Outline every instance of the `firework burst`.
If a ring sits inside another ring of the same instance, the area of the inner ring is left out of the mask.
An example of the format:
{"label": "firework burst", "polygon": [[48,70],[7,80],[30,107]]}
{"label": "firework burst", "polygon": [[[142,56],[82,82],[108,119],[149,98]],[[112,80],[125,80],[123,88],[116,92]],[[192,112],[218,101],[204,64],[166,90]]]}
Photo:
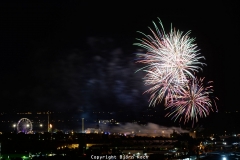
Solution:
{"label": "firework burst", "polygon": [[159,103],[164,99],[171,99],[172,95],[177,95],[180,90],[181,90],[182,84],[181,85],[177,83],[177,84],[173,82],[173,80],[170,76],[166,78],[167,77],[162,78],[162,73],[159,73],[160,71],[156,69],[157,70],[149,71],[149,72],[144,78],[145,85],[153,85],[143,93],[148,93],[151,95],[149,101],[150,102],[149,105],[153,105],[154,106]]}
{"label": "firework burst", "polygon": [[182,87],[179,91],[177,95],[173,95],[172,98],[167,100],[166,105],[166,109],[171,109],[171,113],[170,111],[166,116],[172,116],[172,119],[177,120],[178,118],[181,122],[182,118],[184,118],[184,123],[188,122],[190,119],[193,123],[197,122],[199,117],[201,118],[206,116],[209,115],[210,111],[214,111],[213,106],[214,103],[216,107],[215,99],[216,100],[217,100],[217,96],[212,99],[210,98],[213,93],[213,86],[210,84],[214,83],[211,81],[206,84],[206,87],[203,86],[204,78],[199,79],[195,78],[190,80],[189,80],[185,87]]}
{"label": "firework burst", "polygon": [[[213,101],[209,98],[213,91],[213,87],[211,86],[204,87],[203,82],[204,78],[198,80],[195,76],[195,73],[199,72],[205,64],[199,61],[202,59],[206,59],[198,53],[197,45],[194,43],[195,39],[189,37],[190,31],[185,34],[182,32],[171,28],[170,32],[167,35],[159,18],[159,23],[161,27],[161,31],[153,21],[156,32],[149,28],[153,36],[139,32],[146,38],[140,39],[136,39],[141,42],[133,44],[148,50],[146,53],[137,54],[138,58],[136,62],[147,65],[136,71],[143,71],[147,73],[143,79],[145,84],[146,85],[151,87],[143,93],[150,93],[149,104],[154,106],[164,100],[166,109],[172,109],[166,116],[171,117],[175,120],[179,119],[181,121],[184,117],[184,123],[190,121],[197,122],[198,118],[205,117],[213,110],[212,103],[215,103],[215,97]],[[211,83],[210,81],[207,85]]]}
{"label": "firework burst", "polygon": [[[203,69],[200,67],[206,64],[205,63],[201,63],[199,59],[204,59],[204,57],[199,55],[196,44],[194,44],[194,39],[189,37],[190,32],[185,33],[171,29],[170,33],[168,34],[165,33],[163,26],[160,20],[159,21],[162,28],[161,32],[153,21],[156,31],[156,32],[149,28],[154,36],[147,35],[141,32],[146,38],[138,39],[141,43],[136,43],[133,45],[137,45],[146,49],[147,53],[137,55],[138,57],[137,63],[142,63],[147,65],[139,69],[147,73],[144,79],[145,85],[149,85],[152,87],[147,92],[155,94],[151,96],[151,105],[155,105],[157,101],[160,102],[166,94],[165,92],[169,91],[168,86],[171,87],[171,85],[165,85],[166,82],[171,84],[173,83],[178,86],[183,84],[187,82],[189,78],[194,78],[193,73]],[[157,92],[159,96],[156,95]],[[158,100],[156,99],[158,96]]]}

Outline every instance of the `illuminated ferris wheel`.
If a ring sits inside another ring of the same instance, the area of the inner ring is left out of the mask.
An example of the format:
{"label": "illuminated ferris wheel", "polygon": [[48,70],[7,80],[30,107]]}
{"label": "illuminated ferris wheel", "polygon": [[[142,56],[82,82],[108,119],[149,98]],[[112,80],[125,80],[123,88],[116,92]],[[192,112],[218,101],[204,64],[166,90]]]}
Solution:
{"label": "illuminated ferris wheel", "polygon": [[32,123],[29,119],[25,118],[22,118],[18,121],[17,126],[17,131],[18,133],[22,132],[23,133],[28,134],[32,132]]}

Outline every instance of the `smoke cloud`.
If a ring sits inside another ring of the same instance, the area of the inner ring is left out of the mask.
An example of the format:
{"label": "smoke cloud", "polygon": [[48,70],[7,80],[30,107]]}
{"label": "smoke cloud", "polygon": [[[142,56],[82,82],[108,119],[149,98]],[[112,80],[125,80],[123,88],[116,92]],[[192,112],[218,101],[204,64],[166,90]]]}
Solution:
{"label": "smoke cloud", "polygon": [[[114,111],[120,108],[128,108],[134,110],[148,106],[148,95],[142,95],[145,90],[142,80],[143,76],[142,73],[135,73],[138,68],[137,64],[134,62],[135,56],[134,51],[123,46],[119,46],[117,41],[109,38],[101,38],[87,37],[83,45],[75,48],[56,49],[53,54],[51,49],[40,49],[30,57],[29,66],[32,66],[32,72],[31,74],[33,78],[25,82],[32,87],[27,91],[23,89],[21,94],[28,98],[32,102],[30,107],[41,110],[43,109],[64,110],[73,110],[80,109],[86,111],[98,110],[103,111]],[[19,96],[20,100],[23,96]]]}
{"label": "smoke cloud", "polygon": [[174,132],[179,133],[177,134],[184,133],[188,133],[189,131],[182,129],[179,127],[169,127],[158,125],[153,123],[149,123],[145,125],[141,125],[133,123],[125,123],[127,124],[112,127],[112,128],[107,127],[103,125],[99,126],[105,131],[107,131],[111,133],[122,133],[126,135],[132,134],[140,136],[159,136],[168,137]]}

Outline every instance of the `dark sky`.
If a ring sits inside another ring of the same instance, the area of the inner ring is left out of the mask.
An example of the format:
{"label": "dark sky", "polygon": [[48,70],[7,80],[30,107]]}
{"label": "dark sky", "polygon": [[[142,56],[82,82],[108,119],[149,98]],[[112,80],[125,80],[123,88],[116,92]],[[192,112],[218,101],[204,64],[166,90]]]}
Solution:
{"label": "dark sky", "polygon": [[185,32],[191,30],[190,36],[195,37],[201,54],[205,56],[207,65],[199,75],[214,81],[215,95],[220,99],[218,103],[219,111],[238,109],[238,104],[235,98],[238,86],[238,69],[236,57],[239,53],[239,13],[237,9],[237,3],[227,3],[219,2],[214,4],[197,2],[192,3],[155,1],[138,2],[134,4],[121,1],[104,2],[82,1],[56,1],[50,2],[41,0],[41,3],[0,2],[0,30],[1,88],[1,109],[16,109],[27,110],[54,109],[63,110],[80,108],[81,109],[98,110],[142,109],[148,106],[148,95],[142,95],[146,88],[142,81],[143,73],[134,73],[140,66],[134,63],[135,54],[139,47],[133,46],[135,39],[143,36],[135,31],[140,31],[151,34],[147,26],[153,27],[152,21],[157,22],[157,16],[161,19],[166,30],[170,29],[171,23],[175,28]]}

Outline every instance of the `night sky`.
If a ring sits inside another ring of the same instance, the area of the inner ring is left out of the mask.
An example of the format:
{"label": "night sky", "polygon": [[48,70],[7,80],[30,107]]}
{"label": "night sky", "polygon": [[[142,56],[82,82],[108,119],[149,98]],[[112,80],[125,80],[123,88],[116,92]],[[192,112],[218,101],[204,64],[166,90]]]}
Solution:
{"label": "night sky", "polygon": [[82,1],[71,2],[65,1],[49,2],[45,0],[40,3],[10,3],[0,2],[0,59],[1,73],[0,78],[1,110],[15,109],[20,110],[97,110],[105,111],[130,110],[142,110],[148,107],[148,94],[141,94],[147,89],[142,80],[144,73],[134,73],[141,65],[135,63],[136,54],[140,48],[132,44],[137,42],[136,38],[144,38],[136,31],[140,31],[150,34],[148,27],[153,27],[152,21],[158,22],[157,16],[162,20],[165,30],[169,31],[171,24],[177,29],[186,32],[191,30],[190,37],[196,37],[196,41],[201,53],[207,59],[203,62],[207,64],[198,75],[214,81],[215,96],[219,98],[218,104],[219,112],[238,109],[238,103],[236,97],[238,81],[237,57],[239,53],[239,13],[237,9],[237,3],[224,3],[220,1],[216,4],[206,3],[161,2],[149,1],[134,4],[121,1],[104,2]]}

